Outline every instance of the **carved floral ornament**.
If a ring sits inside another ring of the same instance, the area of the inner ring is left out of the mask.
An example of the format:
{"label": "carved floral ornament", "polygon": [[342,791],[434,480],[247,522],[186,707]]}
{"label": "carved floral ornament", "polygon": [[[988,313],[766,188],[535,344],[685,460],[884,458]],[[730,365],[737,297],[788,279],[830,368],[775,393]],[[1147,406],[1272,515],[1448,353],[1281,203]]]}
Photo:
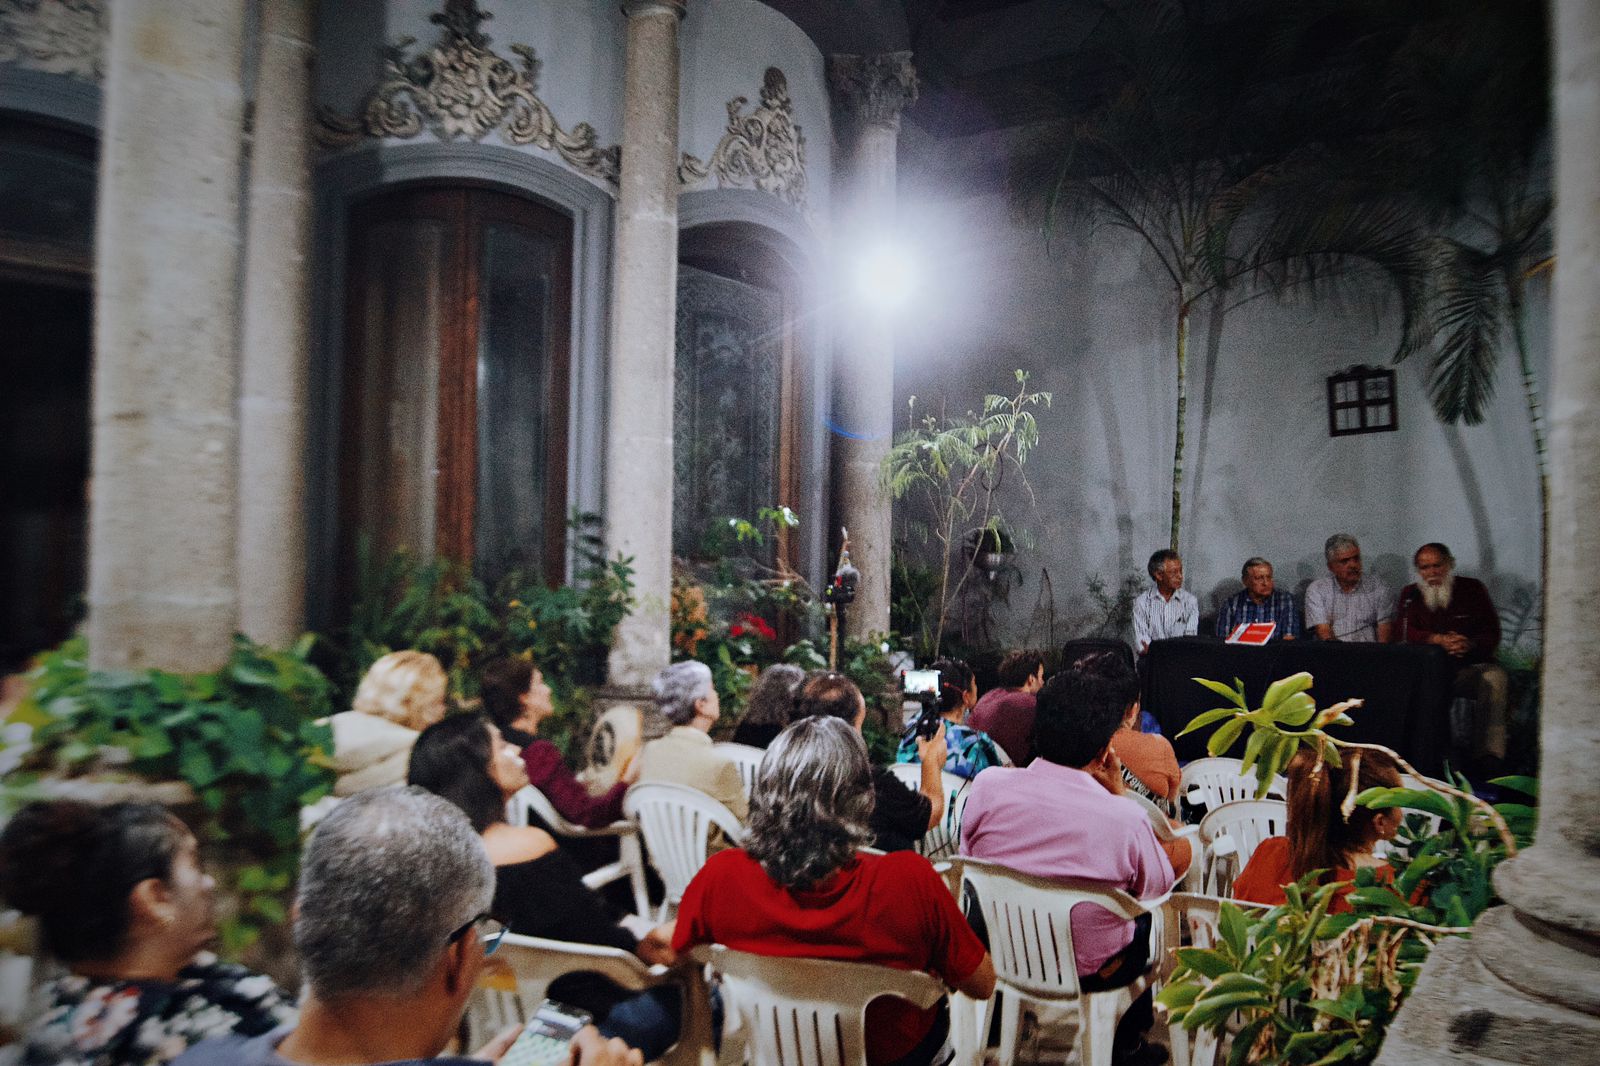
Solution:
{"label": "carved floral ornament", "polygon": [[828,74],[835,101],[844,112],[862,122],[872,125],[898,126],[901,112],[918,100],[919,84],[909,51],[870,55],[835,54],[829,58]]}
{"label": "carved floral ornament", "polygon": [[595,129],[586,122],[564,131],[536,92],[539,63],[531,46],[512,45],[510,50],[521,59],[520,67],[489,49],[490,38],[478,27],[493,15],[478,8],[474,0],[446,0],[444,11],[430,16],[430,21],[443,27],[438,43],[424,54],[409,55],[414,38],[406,37],[380,50],[383,66],[380,82],[369,92],[360,114],[351,118],[323,107],[318,114],[318,140],[331,147],[345,147],[367,137],[413,138],[426,128],[442,141],[464,138],[477,142],[496,128],[507,143],[553,150],[576,169],[611,184],[617,181],[621,150],[616,146],[600,147]]}
{"label": "carved floral ornament", "polygon": [[686,153],[682,157],[679,168],[680,182],[692,186],[714,177],[718,186],[751,188],[773,194],[803,211],[807,209],[807,182],[802,129],[794,121],[786,78],[778,68],[766,69],[759,105],[747,115],[742,113],[748,102],[742,95],[727,103],[728,121],[727,130],[706,162]]}
{"label": "carved floral ornament", "polygon": [[0,62],[48,73],[64,75],[88,82],[100,82],[106,35],[105,0],[0,0]]}

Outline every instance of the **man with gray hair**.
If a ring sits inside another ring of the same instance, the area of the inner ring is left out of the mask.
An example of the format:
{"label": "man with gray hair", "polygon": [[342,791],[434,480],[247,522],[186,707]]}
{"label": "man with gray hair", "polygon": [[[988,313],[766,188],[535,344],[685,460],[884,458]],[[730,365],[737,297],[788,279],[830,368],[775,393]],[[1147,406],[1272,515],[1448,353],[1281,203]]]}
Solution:
{"label": "man with gray hair", "polygon": [[647,742],[639,755],[639,783],[662,782],[684,785],[698,790],[726,806],[742,823],[748,814],[746,794],[736,765],[730,758],[715,751],[708,732],[720,717],[720,704],[709,667],[697,660],[674,663],[661,671],[652,682],[652,695],[658,711],[671,726],[666,735]]}
{"label": "man with gray hair", "polygon": [[[293,931],[306,987],[299,1023],[253,1038],[232,1036],[200,1043],[178,1059],[182,1066],[411,1066],[497,1062],[520,1031],[510,1028],[471,1058],[439,1055],[454,1037],[486,956],[497,947],[505,928],[486,913],[494,895],[495,871],[480,839],[458,807],[421,789],[397,786],[363,792],[344,801],[321,822],[304,851]],[[574,1062],[583,1066],[639,1065],[641,1055],[587,1027],[573,1041]]]}
{"label": "man with gray hair", "polygon": [[1363,576],[1361,549],[1356,539],[1348,533],[1336,533],[1325,541],[1325,558],[1329,575],[1312,582],[1305,592],[1305,625],[1322,640],[1387,643],[1390,639],[1394,598],[1392,590],[1376,576]]}
{"label": "man with gray hair", "polygon": [[1264,558],[1257,556],[1246,560],[1241,569],[1242,590],[1224,602],[1217,617],[1215,635],[1226,639],[1239,625],[1266,622],[1277,624],[1271,640],[1292,640],[1299,636],[1301,629],[1300,617],[1292,596],[1287,592],[1275,589],[1273,565]]}

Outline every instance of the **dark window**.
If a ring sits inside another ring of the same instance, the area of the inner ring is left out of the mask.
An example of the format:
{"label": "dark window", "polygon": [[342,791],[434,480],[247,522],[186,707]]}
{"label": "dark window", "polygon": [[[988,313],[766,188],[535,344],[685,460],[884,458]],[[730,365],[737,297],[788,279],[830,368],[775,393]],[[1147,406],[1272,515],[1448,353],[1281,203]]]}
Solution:
{"label": "dark window", "polygon": [[1358,366],[1328,377],[1329,430],[1332,436],[1394,431],[1398,429],[1394,370],[1375,367]]}

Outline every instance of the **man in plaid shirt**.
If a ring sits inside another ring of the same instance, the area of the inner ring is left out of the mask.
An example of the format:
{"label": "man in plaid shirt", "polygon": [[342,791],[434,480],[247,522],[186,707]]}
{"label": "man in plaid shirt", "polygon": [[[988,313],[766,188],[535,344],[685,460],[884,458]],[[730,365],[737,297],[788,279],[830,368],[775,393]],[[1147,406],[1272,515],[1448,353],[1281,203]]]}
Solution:
{"label": "man in plaid shirt", "polygon": [[1223,603],[1216,622],[1216,635],[1225,638],[1238,626],[1245,623],[1272,622],[1278,624],[1271,640],[1294,640],[1301,632],[1301,621],[1292,596],[1287,592],[1275,589],[1272,564],[1263,557],[1252,557],[1244,563],[1240,576],[1245,588]]}

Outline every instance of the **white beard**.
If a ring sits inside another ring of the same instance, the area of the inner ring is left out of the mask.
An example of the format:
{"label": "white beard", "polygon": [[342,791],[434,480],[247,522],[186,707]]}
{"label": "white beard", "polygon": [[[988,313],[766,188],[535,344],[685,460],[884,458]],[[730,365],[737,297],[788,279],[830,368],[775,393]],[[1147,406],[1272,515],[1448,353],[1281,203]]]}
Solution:
{"label": "white beard", "polygon": [[1446,575],[1442,584],[1435,586],[1423,581],[1419,583],[1420,592],[1425,606],[1431,611],[1438,612],[1446,609],[1450,606],[1453,590],[1454,575],[1451,573]]}

